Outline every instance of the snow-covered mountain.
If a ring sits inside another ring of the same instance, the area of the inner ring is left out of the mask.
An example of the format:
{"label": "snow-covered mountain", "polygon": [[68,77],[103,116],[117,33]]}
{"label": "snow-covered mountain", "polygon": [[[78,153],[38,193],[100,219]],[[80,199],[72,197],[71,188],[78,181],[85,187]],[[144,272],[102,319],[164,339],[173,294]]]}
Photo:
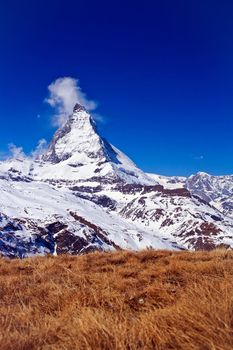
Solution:
{"label": "snow-covered mountain", "polygon": [[47,150],[42,157],[43,162],[47,165],[37,169],[36,177],[40,180],[56,179],[60,180],[83,181],[85,180],[94,181],[98,179],[98,181],[110,182],[123,180],[129,183],[142,183],[149,184],[153,183],[150,177],[137,168],[133,162],[126,156],[109,143],[98,134],[95,123],[89,113],[80,105],[76,104],[73,113],[63,127],[56,132]]}
{"label": "snow-covered mountain", "polygon": [[46,151],[35,159],[21,155],[0,163],[0,251],[2,255],[21,257],[36,254],[57,254],[64,253],[77,254],[99,249],[110,250],[123,248],[136,250],[146,248],[185,249],[211,249],[217,246],[233,247],[233,223],[231,202],[233,185],[233,177],[213,177],[200,173],[189,178],[179,177],[169,177],[144,173],[126,156],[99,135],[95,123],[89,113],[77,103],[72,114],[64,125],[58,129]]}
{"label": "snow-covered mountain", "polygon": [[186,181],[185,187],[191,191],[191,193],[198,196],[218,209],[225,215],[228,216],[233,217],[233,175],[219,176],[214,176],[201,172],[200,172],[195,175],[190,176]]}
{"label": "snow-covered mountain", "polygon": [[202,172],[198,172],[198,173],[187,178],[183,177],[169,177],[153,174],[148,174],[151,178],[155,180],[160,184],[167,188],[184,188],[188,189],[191,194],[198,197],[213,206],[226,216],[233,218],[233,175],[215,176]]}

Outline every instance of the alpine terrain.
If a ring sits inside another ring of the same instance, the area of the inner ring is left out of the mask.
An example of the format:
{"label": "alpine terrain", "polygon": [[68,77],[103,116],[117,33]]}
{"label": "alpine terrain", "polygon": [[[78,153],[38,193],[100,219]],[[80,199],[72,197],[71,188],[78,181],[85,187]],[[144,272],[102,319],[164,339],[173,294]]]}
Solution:
{"label": "alpine terrain", "polygon": [[167,177],[143,172],[124,154],[99,135],[95,123],[87,110],[76,103],[73,113],[62,127],[58,129],[46,151],[35,159],[20,154],[16,157],[0,162],[0,255],[11,257],[24,257],[35,255],[51,254],[55,255],[63,253],[80,254],[96,250],[105,250],[128,249],[137,250],[146,248],[208,250],[218,247],[233,248],[233,176],[212,176],[205,173],[198,173],[187,178],[181,177]]}

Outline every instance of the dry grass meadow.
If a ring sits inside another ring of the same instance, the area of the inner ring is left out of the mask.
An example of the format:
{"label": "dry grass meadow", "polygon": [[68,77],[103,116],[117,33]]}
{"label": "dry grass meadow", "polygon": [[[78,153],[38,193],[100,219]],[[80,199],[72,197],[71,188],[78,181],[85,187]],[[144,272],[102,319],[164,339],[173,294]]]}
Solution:
{"label": "dry grass meadow", "polygon": [[150,250],[137,253],[122,251],[114,253],[92,253],[81,256],[40,257],[21,260],[0,259],[0,350],[28,349],[26,350],[41,349],[71,350],[94,349],[124,349],[128,350],[143,349],[228,350],[233,350],[233,252],[223,250],[208,252],[175,252]]}

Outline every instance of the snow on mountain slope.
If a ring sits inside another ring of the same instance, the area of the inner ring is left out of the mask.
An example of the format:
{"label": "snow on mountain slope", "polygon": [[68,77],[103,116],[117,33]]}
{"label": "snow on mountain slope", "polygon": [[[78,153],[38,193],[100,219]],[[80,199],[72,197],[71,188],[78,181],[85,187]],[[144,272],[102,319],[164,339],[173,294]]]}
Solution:
{"label": "snow on mountain slope", "polygon": [[[57,189],[46,183],[32,181],[32,182],[0,180],[0,192],[1,190],[0,205],[1,211],[6,215],[14,220],[19,220],[25,226],[21,231],[21,235],[22,239],[26,237],[26,233],[28,228],[28,236],[32,242],[34,234],[35,246],[35,251],[41,252],[36,243],[42,232],[48,238],[47,228],[52,225],[55,227],[55,231],[50,230],[50,246],[46,245],[50,252],[54,253],[55,249],[54,246],[57,245],[56,251],[61,249],[59,239],[63,241],[62,252],[67,251],[73,253],[77,253],[89,247],[107,250],[118,247],[135,250],[153,246],[157,248],[172,248],[172,244],[164,242],[155,231],[151,232],[131,224],[119,216],[114,213],[108,212],[90,201],[75,196],[71,191],[62,189]],[[78,250],[68,246],[64,247],[64,240],[71,240],[72,235],[72,245],[78,238],[78,241],[82,240]]]}
{"label": "snow on mountain slope", "polygon": [[34,168],[33,161],[31,158],[21,157],[19,158],[13,158],[6,161],[0,161],[0,178],[5,178],[9,180],[11,179],[15,180],[19,179],[23,179],[26,181],[28,181],[31,174],[32,169]]}
{"label": "snow on mountain slope", "polygon": [[233,247],[233,219],[226,216],[231,212],[232,184],[232,177],[225,178],[215,177],[200,173],[187,179],[183,177],[169,177],[144,173],[125,155],[101,137],[98,133],[94,122],[88,112],[81,105],[76,105],[73,113],[64,125],[58,129],[44,154],[36,159],[22,155],[0,163],[0,254],[21,257],[33,254],[59,254],[63,253],[78,254],[98,249],[110,250],[123,248],[136,250],[146,248],[185,249],[211,249],[218,246]]}
{"label": "snow on mountain slope", "polygon": [[156,231],[160,232],[161,237],[167,237],[170,242],[176,242],[176,244],[187,249],[211,249],[217,246],[224,246],[226,247],[233,246],[233,220],[227,219],[219,212],[214,208],[201,201],[197,198],[192,197],[190,193],[184,189],[165,189],[157,185],[155,190],[151,191],[144,187],[144,191],[137,194],[133,200],[128,202],[122,209],[120,213],[123,217],[130,219],[133,222],[137,222]]}
{"label": "snow on mountain slope", "polygon": [[215,176],[202,172],[198,172],[197,174],[186,177],[169,177],[153,174],[146,174],[148,175],[157,182],[167,188],[173,189],[174,188],[181,188],[183,187],[188,189],[192,195],[197,196],[206,202],[210,204],[220,211],[225,215],[233,218],[233,175]]}
{"label": "snow on mountain slope", "polygon": [[110,186],[102,188],[99,187],[96,191],[89,191],[88,187],[77,188],[73,191],[80,191],[84,197],[96,202],[101,206],[108,207],[116,212],[130,222],[139,224],[142,227],[155,232],[159,232],[160,237],[181,247],[189,249],[211,249],[217,246],[233,246],[233,220],[226,217],[214,207],[200,199],[193,196],[186,188],[177,188],[169,189],[159,185],[152,185],[124,184],[120,186]]}
{"label": "snow on mountain slope", "polygon": [[147,175],[157,183],[165,187],[165,188],[172,189],[179,188],[183,188],[185,185],[186,178],[185,177],[177,176],[172,176],[172,177],[160,175],[155,174],[151,173],[147,173]]}

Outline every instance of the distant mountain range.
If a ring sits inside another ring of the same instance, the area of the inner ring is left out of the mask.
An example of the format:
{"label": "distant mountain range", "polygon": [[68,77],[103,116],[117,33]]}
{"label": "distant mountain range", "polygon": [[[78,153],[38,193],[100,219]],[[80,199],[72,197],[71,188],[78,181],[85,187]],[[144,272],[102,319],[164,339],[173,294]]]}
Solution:
{"label": "distant mountain range", "polygon": [[124,154],[99,135],[94,121],[86,109],[77,103],[72,114],[64,125],[58,129],[46,151],[35,159],[20,154],[14,158],[0,162],[0,254],[10,257],[24,257],[36,254],[80,254],[95,250],[130,249],[138,250],[146,248],[208,250],[217,247],[233,248],[233,175],[225,176],[213,176],[200,172],[187,178],[183,177],[167,177],[143,172]]}

